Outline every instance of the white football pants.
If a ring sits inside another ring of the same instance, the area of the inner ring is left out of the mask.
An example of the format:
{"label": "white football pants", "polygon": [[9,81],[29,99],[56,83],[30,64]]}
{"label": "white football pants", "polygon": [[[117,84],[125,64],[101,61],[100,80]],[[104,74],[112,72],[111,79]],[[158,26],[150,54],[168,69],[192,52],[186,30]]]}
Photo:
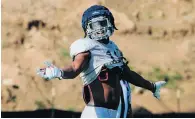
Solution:
{"label": "white football pants", "polygon": [[81,115],[81,118],[116,118],[117,110],[109,109],[102,107],[87,106],[86,105]]}
{"label": "white football pants", "polygon": [[[131,104],[131,90],[130,86],[127,81],[121,80],[120,83],[122,88],[123,96],[123,104],[121,103],[122,99],[120,99],[120,103],[117,110],[109,109],[102,107],[89,106],[85,106],[85,107],[81,115],[81,118],[126,118],[128,109],[129,108],[128,105],[129,101]],[[121,105],[124,105],[123,109],[122,109]],[[121,115],[122,113],[123,111],[123,115]]]}

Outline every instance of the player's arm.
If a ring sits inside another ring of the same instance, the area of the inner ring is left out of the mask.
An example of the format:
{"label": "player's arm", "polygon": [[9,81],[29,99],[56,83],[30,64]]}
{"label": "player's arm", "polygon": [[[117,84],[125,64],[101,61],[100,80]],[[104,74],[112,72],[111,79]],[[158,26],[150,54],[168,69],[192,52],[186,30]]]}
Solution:
{"label": "player's arm", "polygon": [[158,81],[154,83],[151,82],[145,79],[137,73],[133,71],[131,71],[129,67],[125,64],[123,68],[123,79],[132,84],[136,86],[144,88],[150,90],[152,92],[153,92],[154,97],[157,97],[155,98],[160,99],[160,88],[164,85],[165,85],[166,82],[164,81]]}
{"label": "player's arm", "polygon": [[136,86],[144,88],[149,90],[153,92],[155,91],[155,88],[153,83],[149,81],[144,79],[144,78],[134,71],[130,70],[130,68],[126,65],[124,65],[123,68],[123,79]]}
{"label": "player's arm", "polygon": [[[147,80],[146,80],[141,76],[135,72],[131,70],[130,69],[127,64],[128,64],[128,62],[124,56],[123,58],[123,54],[119,49],[120,54],[123,59],[124,64],[123,67],[123,79],[132,84],[136,86],[144,88],[149,90],[153,92],[154,92],[155,88],[154,90],[154,86],[153,83],[152,83]],[[116,45],[115,46],[118,48]]]}
{"label": "player's arm", "polygon": [[47,67],[45,68],[39,69],[37,72],[37,74],[41,76],[43,78],[49,80],[56,78],[63,79],[72,79],[79,75],[83,70],[87,65],[88,67],[88,63],[90,56],[90,52],[86,51],[87,52],[82,52],[78,54],[75,56],[74,57],[72,63],[68,66],[67,66],[62,69],[59,68],[52,64],[48,62],[45,62],[45,63]]}
{"label": "player's arm", "polygon": [[87,67],[85,66],[88,66],[89,59],[90,57],[90,53],[88,52],[82,52],[84,53],[80,53],[74,57],[71,65],[67,66],[62,69],[62,75],[61,75],[63,79],[72,79],[79,75],[83,70],[85,68]]}
{"label": "player's arm", "polygon": [[130,69],[127,64],[128,64],[128,62],[125,57],[122,56],[124,55],[123,54],[119,49],[121,56],[123,59],[124,64],[123,67],[123,79],[132,84],[136,86],[144,88],[149,90],[153,92],[155,91],[155,88],[152,82],[149,81],[144,79],[144,78],[137,73],[131,70]]}

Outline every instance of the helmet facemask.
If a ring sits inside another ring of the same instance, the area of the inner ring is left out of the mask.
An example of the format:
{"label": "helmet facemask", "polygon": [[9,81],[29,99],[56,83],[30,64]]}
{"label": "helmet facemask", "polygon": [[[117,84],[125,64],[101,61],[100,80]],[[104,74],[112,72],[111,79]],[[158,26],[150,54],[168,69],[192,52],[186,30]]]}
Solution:
{"label": "helmet facemask", "polygon": [[109,19],[103,16],[99,16],[99,17],[92,18],[92,19],[88,21],[86,29],[86,33],[88,37],[94,40],[100,40],[107,39],[113,34],[114,30],[114,28],[110,22]]}

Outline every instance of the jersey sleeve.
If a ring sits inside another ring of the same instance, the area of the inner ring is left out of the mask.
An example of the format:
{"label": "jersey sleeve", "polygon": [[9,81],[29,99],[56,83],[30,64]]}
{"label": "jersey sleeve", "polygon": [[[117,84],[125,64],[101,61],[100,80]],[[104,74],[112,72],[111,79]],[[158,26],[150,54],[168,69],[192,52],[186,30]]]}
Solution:
{"label": "jersey sleeve", "polygon": [[77,40],[71,44],[70,49],[70,55],[73,60],[74,58],[74,57],[80,53],[84,52],[89,51],[92,47],[88,41],[84,39],[81,39]]}

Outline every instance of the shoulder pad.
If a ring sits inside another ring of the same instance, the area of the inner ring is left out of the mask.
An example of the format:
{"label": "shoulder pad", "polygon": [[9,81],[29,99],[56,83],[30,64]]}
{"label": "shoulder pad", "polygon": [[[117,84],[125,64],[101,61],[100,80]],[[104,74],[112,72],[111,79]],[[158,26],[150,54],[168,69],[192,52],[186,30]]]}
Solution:
{"label": "shoulder pad", "polygon": [[93,41],[93,40],[87,38],[83,38],[78,40],[77,40],[71,44],[70,49],[70,54],[71,58],[74,58],[77,54],[91,50],[95,45]]}

